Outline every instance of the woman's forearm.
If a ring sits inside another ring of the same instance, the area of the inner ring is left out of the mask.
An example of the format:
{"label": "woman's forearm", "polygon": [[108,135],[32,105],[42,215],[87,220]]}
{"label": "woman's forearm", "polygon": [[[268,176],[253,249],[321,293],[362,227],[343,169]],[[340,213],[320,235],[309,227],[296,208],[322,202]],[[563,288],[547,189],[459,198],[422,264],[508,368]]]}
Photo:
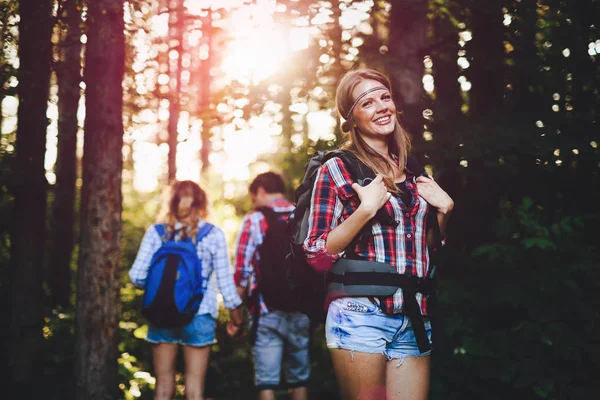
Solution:
{"label": "woman's forearm", "polygon": [[446,225],[454,205],[453,201],[451,204],[447,207],[443,209],[438,209],[437,211],[437,215],[438,223],[442,237],[445,233]]}
{"label": "woman's forearm", "polygon": [[370,219],[374,218],[374,213],[368,211],[364,208],[359,206],[350,216],[349,218],[345,220],[338,226],[329,232],[325,246],[328,253],[333,254],[337,254],[345,250],[352,241],[360,232]]}

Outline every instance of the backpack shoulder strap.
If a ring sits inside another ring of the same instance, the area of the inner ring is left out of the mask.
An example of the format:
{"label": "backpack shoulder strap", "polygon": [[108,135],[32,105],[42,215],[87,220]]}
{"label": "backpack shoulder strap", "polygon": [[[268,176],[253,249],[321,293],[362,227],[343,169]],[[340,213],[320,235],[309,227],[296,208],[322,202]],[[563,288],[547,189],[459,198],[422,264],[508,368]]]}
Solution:
{"label": "backpack shoulder strap", "polygon": [[359,185],[363,186],[369,183],[369,180],[375,179],[375,174],[368,166],[361,162],[359,158],[355,154],[350,151],[346,150],[337,150],[335,156],[341,158],[345,166],[348,170],[353,178]]}
{"label": "backpack shoulder strap", "polygon": [[274,221],[272,220],[278,219],[278,214],[273,208],[266,206],[261,206],[263,207],[259,207],[255,208],[255,210],[261,212],[267,220],[267,222]]}
{"label": "backpack shoulder strap", "polygon": [[161,224],[157,223],[153,225],[158,234],[161,240],[161,242],[165,242],[165,228],[166,230],[165,224]]}
{"label": "backpack shoulder strap", "polygon": [[205,222],[200,228],[197,233],[196,242],[196,244],[203,240],[211,231],[214,227],[215,226],[207,222]]}
{"label": "backpack shoulder strap", "polygon": [[[441,232],[437,218],[437,214],[434,207],[431,208],[427,216],[427,226],[433,230],[433,234],[432,243],[428,243],[429,247],[438,251],[441,249],[442,241]],[[411,155],[407,158],[407,169],[414,173],[416,177],[423,176],[429,178],[431,178],[415,156]]]}
{"label": "backpack shoulder strap", "polygon": [[[336,154],[334,156],[340,157],[353,178],[359,185],[364,186],[370,183],[375,178],[375,174],[373,170],[359,160],[355,154],[347,150],[335,150]],[[377,219],[381,224],[386,225],[395,224],[395,215],[388,213],[384,206],[377,211],[376,216]]]}

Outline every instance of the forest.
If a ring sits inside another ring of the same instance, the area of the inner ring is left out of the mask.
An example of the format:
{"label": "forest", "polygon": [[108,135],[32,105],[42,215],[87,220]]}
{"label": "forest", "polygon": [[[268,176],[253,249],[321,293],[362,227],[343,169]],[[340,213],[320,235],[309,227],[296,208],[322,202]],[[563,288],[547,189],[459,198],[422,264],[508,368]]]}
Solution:
{"label": "forest", "polygon": [[[141,293],[126,277],[146,228],[155,221],[163,190],[173,180],[191,179],[204,185],[210,196],[209,220],[224,229],[231,248],[243,214],[252,209],[247,184],[257,174],[271,169],[284,175],[290,200],[303,175],[305,163],[316,151],[335,148],[344,140],[334,102],[336,84],[345,71],[368,66],[389,74],[402,124],[411,135],[414,155],[455,201],[438,282],[444,322],[443,341],[432,356],[431,399],[589,399],[600,392],[600,253],[596,224],[600,223],[600,0],[1,0],[0,5],[0,288],[3,356],[0,369],[10,399],[153,399],[154,382],[150,344],[143,340],[148,326],[140,311]],[[226,337],[227,312],[221,312],[217,328],[218,343],[213,346],[207,380],[207,396],[216,399],[253,399],[254,391],[250,344]],[[312,374],[309,388],[312,399],[340,398],[321,326],[314,330],[311,347]],[[182,395],[182,375],[178,374],[178,395]]]}

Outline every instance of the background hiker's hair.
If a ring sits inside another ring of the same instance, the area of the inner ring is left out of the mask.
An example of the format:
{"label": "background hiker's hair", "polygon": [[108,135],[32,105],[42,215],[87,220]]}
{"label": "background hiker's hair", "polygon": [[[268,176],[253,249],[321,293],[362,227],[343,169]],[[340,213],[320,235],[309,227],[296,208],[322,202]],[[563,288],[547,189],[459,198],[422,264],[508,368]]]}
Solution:
{"label": "background hiker's hair", "polygon": [[[367,68],[348,71],[341,79],[336,90],[336,104],[339,115],[343,118],[350,117],[340,125],[345,135],[345,141],[341,147],[354,153],[360,160],[377,174],[381,174],[387,187],[390,192],[399,192],[394,182],[393,167],[389,161],[373,149],[364,141],[352,115],[348,115],[355,100],[352,92],[361,81],[369,79],[379,82],[392,93],[390,81],[386,75],[376,70]],[[400,169],[406,167],[407,158],[411,148],[409,134],[402,128],[397,117],[393,133],[388,136],[389,144],[389,150],[399,158]]]}
{"label": "background hiker's hair", "polygon": [[282,178],[279,174],[272,172],[266,172],[260,174],[253,180],[249,186],[250,193],[255,194],[257,193],[259,187],[263,187],[266,193],[272,194],[275,193],[285,193],[285,186],[284,182]]}
{"label": "background hiker's hair", "polygon": [[198,224],[200,217],[205,218],[207,213],[207,196],[205,191],[196,183],[189,180],[183,181],[175,181],[166,191],[164,197],[161,211],[157,220],[158,223],[162,223],[167,225],[165,234],[169,237],[175,232],[175,223],[180,222],[183,226],[181,231],[183,235],[182,239],[189,237],[195,240],[198,228]]}

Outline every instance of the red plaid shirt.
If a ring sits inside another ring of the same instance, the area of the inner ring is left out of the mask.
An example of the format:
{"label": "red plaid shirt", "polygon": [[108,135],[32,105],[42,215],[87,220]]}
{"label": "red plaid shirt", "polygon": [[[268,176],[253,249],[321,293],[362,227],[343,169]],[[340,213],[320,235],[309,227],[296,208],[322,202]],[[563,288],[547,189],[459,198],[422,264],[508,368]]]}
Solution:
{"label": "red plaid shirt", "polygon": [[[258,211],[252,211],[245,216],[242,222],[242,226],[236,239],[234,280],[237,286],[248,288],[248,297],[251,297],[257,285],[256,272],[256,268],[259,264],[260,260],[258,249],[263,242],[268,226],[267,221],[262,212]],[[271,202],[268,206],[272,208],[275,212],[280,213],[287,218],[294,209],[294,205],[282,197]],[[270,311],[259,294],[259,303],[262,316]],[[254,306],[253,304],[248,304],[249,308],[252,312]]]}
{"label": "red plaid shirt", "polygon": [[[418,193],[414,175],[406,169],[407,178],[406,185],[411,195],[411,205],[405,206],[398,195],[393,195],[385,205],[388,214],[395,216],[396,225],[382,225],[375,219],[370,221],[370,234],[358,242],[353,250],[360,259],[382,262],[395,266],[399,273],[423,277],[427,275],[429,264],[426,235],[426,222],[429,205]],[[328,253],[325,246],[329,232],[338,226],[356,210],[359,204],[358,196],[351,186],[353,181],[341,158],[336,157],[327,161],[319,170],[312,193],[309,221],[309,234],[304,244],[307,260],[315,269],[326,270],[345,253],[333,254]],[[402,289],[398,289],[394,295],[380,298],[380,306],[386,314],[402,313],[403,298]],[[427,314],[426,299],[418,292],[417,299],[423,315]]]}

